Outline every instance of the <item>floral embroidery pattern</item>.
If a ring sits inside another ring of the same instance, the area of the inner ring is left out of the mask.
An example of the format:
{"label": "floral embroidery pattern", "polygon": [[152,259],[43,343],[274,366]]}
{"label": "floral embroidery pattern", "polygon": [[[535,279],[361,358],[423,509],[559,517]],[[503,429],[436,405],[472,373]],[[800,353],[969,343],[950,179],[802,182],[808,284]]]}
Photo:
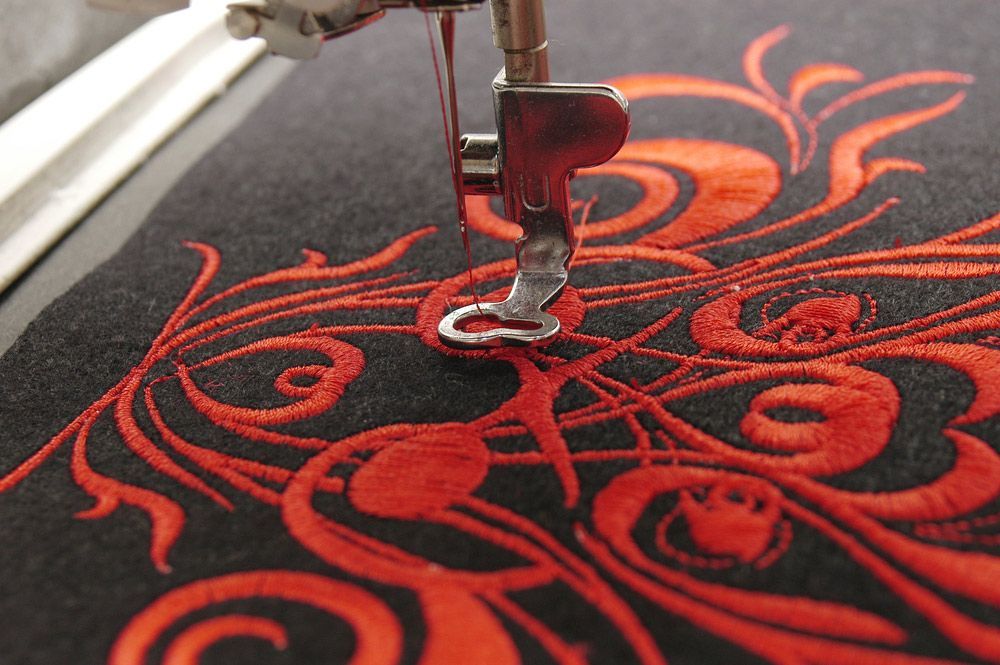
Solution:
{"label": "floral embroidery pattern", "polygon": [[[149,515],[151,561],[164,573],[186,522],[185,510],[175,498],[97,472],[86,457],[92,425],[106,413],[127,450],[164,476],[232,511],[232,492],[274,507],[292,538],[342,576],[408,589],[417,598],[426,624],[420,663],[520,663],[520,647],[506,626],[515,625],[558,663],[588,663],[587,649],[566,639],[515,599],[516,592],[562,585],[624,638],[638,663],[664,663],[669,652],[618,589],[626,588],[661,610],[775,664],[933,662],[906,651],[910,635],[894,618],[853,605],[718,582],[729,571],[746,580],[778,564],[805,531],[819,535],[954,645],[956,657],[1000,661],[1000,631],[968,610],[1000,607],[1000,559],[987,551],[999,541],[1000,456],[971,430],[1000,413],[1000,290],[986,285],[980,295],[918,316],[899,315],[899,283],[973,283],[1000,275],[999,246],[985,239],[1000,226],[1000,214],[930,241],[817,258],[812,254],[886,216],[900,201],[892,197],[852,220],[829,229],[827,217],[855,202],[874,181],[893,171],[925,172],[923,165],[900,157],[866,157],[874,145],[958,109],[966,93],[954,90],[944,101],[869,121],[836,137],[829,146],[827,189],[819,203],[785,218],[767,222],[766,214],[783,189],[782,168],[774,157],[747,146],[686,137],[630,141],[614,161],[581,175],[626,178],[642,187],[641,199],[627,212],[582,226],[573,277],[634,264],[654,276],[568,287],[553,308],[565,328],[557,343],[542,349],[452,350],[439,343],[435,325],[448,307],[470,303],[466,273],[422,282],[392,266],[436,229],[415,230],[369,258],[337,266],[310,249],[300,265],[261,274],[210,295],[222,258],[211,246],[190,242],[203,267],[140,364],[29,459],[0,479],[0,492],[17,485],[62,446],[72,446],[72,480],[96,500],[79,518],[101,519],[125,503]],[[296,434],[292,425],[335,411],[349,386],[365,372],[366,355],[345,337],[412,336],[436,353],[505,363],[517,373],[519,388],[497,408],[469,422],[386,424],[336,440]],[[680,96],[724,100],[770,118],[786,138],[789,175],[803,174],[818,160],[826,120],[873,97],[918,86],[965,87],[972,77],[947,71],[913,72],[862,85],[863,73],[843,64],[810,64],[792,75],[784,97],[766,80],[761,60],[789,31],[783,26],[755,40],[743,55],[748,86],[675,74],[633,75],[612,81],[632,100]],[[124,626],[109,657],[114,665],[142,664],[175,623],[204,608],[240,598],[273,598],[311,606],[346,621],[357,637],[353,663],[397,663],[407,631],[383,599],[353,583],[311,573],[262,569],[209,579],[171,590]],[[902,398],[894,382],[871,365],[876,360],[910,361],[950,368],[974,387],[974,399],[939,431],[955,458],[949,468],[922,484],[857,491],[842,480],[886,454],[900,418]],[[282,370],[273,382],[280,405],[254,408],[218,401],[200,379],[209,368],[267,353],[314,359]],[[485,482],[526,466],[551,470],[573,539],[561,538],[537,521],[479,493]],[[455,567],[363,529],[368,520],[433,526],[510,554],[488,569]],[[284,649],[286,628],[271,619],[229,613],[198,621],[172,637],[162,658],[167,664],[196,663],[209,646],[227,637],[257,638]],[[156,394],[168,383],[178,387],[191,408],[228,436],[303,452],[308,460],[297,467],[217,449],[170,426]],[[684,400],[728,401],[736,388],[752,394],[733,435],[679,415]],[[641,305],[656,317],[619,337],[584,332],[593,321]],[[470,227],[506,242],[519,234],[482,199],[469,199]],[[830,83],[860,85],[811,116],[802,107],[811,92]],[[657,374],[646,382],[619,378],[608,367],[622,357],[643,359]],[[479,284],[510,280],[514,261],[478,265],[472,273]],[[582,445],[588,428],[612,424],[623,434],[598,449]],[[710,250],[736,244],[748,249],[741,261],[720,264],[709,261]],[[327,319],[338,312],[371,318],[388,311],[395,323],[334,323]],[[683,350],[657,343],[665,333],[681,329],[690,339]],[[571,388],[587,395],[584,405],[564,409],[559,399]],[[693,182],[694,192],[679,213],[680,175]],[[816,227],[806,240],[784,241],[791,228]],[[530,440],[530,448],[511,451],[499,441]],[[292,332],[268,333],[274,323]]]}

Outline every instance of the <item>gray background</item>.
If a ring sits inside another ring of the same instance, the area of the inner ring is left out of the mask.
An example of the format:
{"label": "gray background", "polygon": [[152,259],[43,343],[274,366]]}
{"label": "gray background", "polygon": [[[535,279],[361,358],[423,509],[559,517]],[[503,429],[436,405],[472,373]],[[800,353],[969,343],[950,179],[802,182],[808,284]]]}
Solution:
{"label": "gray background", "polygon": [[141,24],[146,17],[116,14],[87,7],[84,0],[0,0],[0,122],[6,120],[41,94]]}

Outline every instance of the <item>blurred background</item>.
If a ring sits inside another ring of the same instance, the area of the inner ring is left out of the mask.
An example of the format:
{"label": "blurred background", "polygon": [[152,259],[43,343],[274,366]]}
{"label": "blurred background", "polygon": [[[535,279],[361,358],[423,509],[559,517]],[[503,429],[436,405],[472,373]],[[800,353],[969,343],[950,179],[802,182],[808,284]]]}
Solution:
{"label": "blurred background", "polygon": [[144,22],[148,17],[107,12],[89,7],[83,1],[65,0],[0,0],[4,18],[0,23],[0,124],[55,84]]}

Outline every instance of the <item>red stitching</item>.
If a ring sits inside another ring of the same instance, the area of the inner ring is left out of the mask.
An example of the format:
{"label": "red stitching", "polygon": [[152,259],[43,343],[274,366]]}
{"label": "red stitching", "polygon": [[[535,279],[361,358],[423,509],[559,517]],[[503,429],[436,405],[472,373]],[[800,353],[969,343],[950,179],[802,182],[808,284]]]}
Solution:
{"label": "red stitching", "polygon": [[[192,583],[169,592],[133,618],[125,628],[111,650],[109,665],[134,665],[147,662],[147,654],[161,636],[176,622],[195,611],[231,600],[255,598],[275,598],[309,605],[347,621],[357,635],[354,662],[389,665],[398,661],[402,645],[402,630],[394,614],[378,598],[358,587],[314,574],[276,570],[239,573]],[[185,658],[195,659],[201,650],[222,639],[246,635],[273,640],[279,649],[285,640],[283,628],[273,621],[252,617],[249,622],[236,615],[228,615],[222,618],[198,624],[182,633],[172,642],[169,653],[178,660],[165,659],[166,664],[183,663]]]}
{"label": "red stitching", "polygon": [[171,642],[164,655],[164,662],[170,665],[199,665],[202,654],[210,647],[221,640],[239,637],[252,637],[270,642],[278,650],[285,650],[287,646],[287,633],[282,625],[269,619],[245,615],[233,614],[204,620],[185,629]]}

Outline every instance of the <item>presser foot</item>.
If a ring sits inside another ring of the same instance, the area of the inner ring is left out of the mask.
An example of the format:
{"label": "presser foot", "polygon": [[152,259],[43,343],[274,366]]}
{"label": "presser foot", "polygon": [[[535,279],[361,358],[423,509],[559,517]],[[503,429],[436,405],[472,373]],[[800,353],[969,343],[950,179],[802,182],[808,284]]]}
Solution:
{"label": "presser foot", "polygon": [[447,345],[457,348],[485,348],[503,346],[534,346],[547,342],[560,332],[561,326],[558,318],[542,310],[558,297],[566,283],[569,274],[533,273],[522,272],[518,274],[510,293],[504,301],[475,303],[455,310],[442,319],[438,327],[439,338]]}
{"label": "presser foot", "polygon": [[[625,141],[630,124],[627,103],[618,90],[607,85],[510,82],[502,69],[493,84],[498,135],[466,135],[461,153],[465,193],[481,195],[503,195],[507,219],[521,226],[524,235],[516,242],[517,274],[510,294],[504,302],[472,304],[450,313],[439,323],[439,337],[445,345],[461,348],[544,344],[561,331],[558,319],[544,311],[557,297],[567,282],[570,263],[576,246],[569,182],[577,169],[594,166],[613,158]],[[495,327],[484,329],[487,322]]]}

